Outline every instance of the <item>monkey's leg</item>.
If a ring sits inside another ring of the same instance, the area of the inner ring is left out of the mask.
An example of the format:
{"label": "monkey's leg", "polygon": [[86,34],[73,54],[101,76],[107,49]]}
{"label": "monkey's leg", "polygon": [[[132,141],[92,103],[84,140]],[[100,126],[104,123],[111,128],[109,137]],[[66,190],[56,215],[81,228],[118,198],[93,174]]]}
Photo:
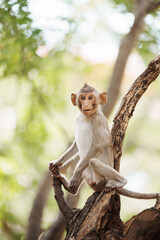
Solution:
{"label": "monkey's leg", "polygon": [[70,186],[69,182],[63,174],[59,173],[59,175],[57,176],[60,180],[66,190],[70,192],[70,187],[68,186]]}
{"label": "monkey's leg", "polygon": [[99,160],[95,158],[94,158],[90,160],[90,165],[93,170],[94,171],[108,179],[109,179],[107,185],[105,186],[112,188],[120,188],[126,185],[127,181],[121,174],[111,167],[105,164]]}

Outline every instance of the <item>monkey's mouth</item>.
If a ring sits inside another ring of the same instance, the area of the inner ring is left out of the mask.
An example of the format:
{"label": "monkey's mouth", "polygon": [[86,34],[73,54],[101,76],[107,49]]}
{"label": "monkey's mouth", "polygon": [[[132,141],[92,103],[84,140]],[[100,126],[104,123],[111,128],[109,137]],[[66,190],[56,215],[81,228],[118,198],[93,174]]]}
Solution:
{"label": "monkey's mouth", "polygon": [[86,113],[92,111],[92,109],[83,109],[83,112]]}
{"label": "monkey's mouth", "polygon": [[82,110],[85,112],[92,110],[90,109],[84,109],[86,110]]}
{"label": "monkey's mouth", "polygon": [[83,109],[83,112],[88,112],[93,110],[97,107],[96,106],[95,104],[92,109]]}

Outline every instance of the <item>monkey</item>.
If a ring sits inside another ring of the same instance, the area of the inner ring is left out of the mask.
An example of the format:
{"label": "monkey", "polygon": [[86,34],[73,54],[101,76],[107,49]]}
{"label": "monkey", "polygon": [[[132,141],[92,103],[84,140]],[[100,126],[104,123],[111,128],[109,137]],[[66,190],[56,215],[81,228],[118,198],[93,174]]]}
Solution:
{"label": "monkey", "polygon": [[65,168],[73,162],[71,161],[77,161],[77,163],[72,176],[70,182],[60,173],[59,177],[65,189],[73,194],[76,194],[80,186],[84,179],[85,179],[89,186],[96,192],[101,192],[105,188],[113,189],[117,188],[121,188],[126,185],[127,179],[123,177],[120,173],[113,168],[113,151],[111,135],[106,118],[103,113],[100,106],[105,104],[107,100],[107,96],[106,92],[99,93],[96,89],[92,87],[87,84],[83,84],[85,85],[79,90],[77,94],[73,93],[71,95],[71,100],[73,105],[78,107],[80,111],[79,112],[76,119],[76,124],[75,139],[73,143],[65,153],[58,159],[49,163],[49,168],[53,169],[54,167]]}
{"label": "monkey", "polygon": [[107,96],[106,92],[99,93],[96,89],[92,87],[85,83],[83,87],[79,90],[77,94],[71,93],[71,100],[73,105],[78,107],[80,111],[79,112],[76,119],[76,125],[75,138],[72,144],[64,154],[56,160],[50,161],[49,166],[50,171],[54,174],[57,167],[59,168],[61,172],[67,168],[71,165],[76,166],[74,170],[70,181],[68,181],[64,175],[61,173],[55,177],[58,177],[66,190],[73,194],[76,194],[82,183],[84,179],[93,190],[98,193],[105,189],[107,193],[112,190],[116,190],[116,192],[120,194],[131,198],[144,199],[157,199],[157,205],[160,200],[160,193],[140,193],[128,190],[123,187],[127,184],[127,179],[125,178],[118,172],[113,168],[113,148],[111,135],[106,118],[103,113],[100,106],[105,104],[107,100]]}

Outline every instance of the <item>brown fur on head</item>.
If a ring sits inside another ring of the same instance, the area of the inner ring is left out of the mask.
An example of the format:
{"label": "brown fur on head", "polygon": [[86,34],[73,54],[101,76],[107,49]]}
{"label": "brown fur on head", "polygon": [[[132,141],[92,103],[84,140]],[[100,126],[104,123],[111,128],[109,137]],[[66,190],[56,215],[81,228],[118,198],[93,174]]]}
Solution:
{"label": "brown fur on head", "polygon": [[97,91],[96,89],[90,86],[86,83],[85,83],[83,87],[78,91],[81,93],[90,93],[96,90]]}
{"label": "brown fur on head", "polygon": [[102,105],[106,103],[106,92],[100,93],[94,88],[85,83],[83,87],[81,88],[77,94],[77,95],[73,93],[71,95],[71,100],[74,106],[78,105],[79,108],[82,113],[88,116],[93,115],[97,110],[100,103]]}

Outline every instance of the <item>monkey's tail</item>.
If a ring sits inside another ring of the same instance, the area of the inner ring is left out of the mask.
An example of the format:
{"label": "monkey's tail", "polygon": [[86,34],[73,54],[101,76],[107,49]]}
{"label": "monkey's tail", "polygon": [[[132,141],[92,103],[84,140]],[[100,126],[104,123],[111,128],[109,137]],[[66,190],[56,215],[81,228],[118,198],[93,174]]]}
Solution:
{"label": "monkey's tail", "polygon": [[160,198],[160,193],[140,193],[128,190],[128,189],[123,188],[119,188],[115,190],[120,194],[131,198],[144,199],[156,199]]}

